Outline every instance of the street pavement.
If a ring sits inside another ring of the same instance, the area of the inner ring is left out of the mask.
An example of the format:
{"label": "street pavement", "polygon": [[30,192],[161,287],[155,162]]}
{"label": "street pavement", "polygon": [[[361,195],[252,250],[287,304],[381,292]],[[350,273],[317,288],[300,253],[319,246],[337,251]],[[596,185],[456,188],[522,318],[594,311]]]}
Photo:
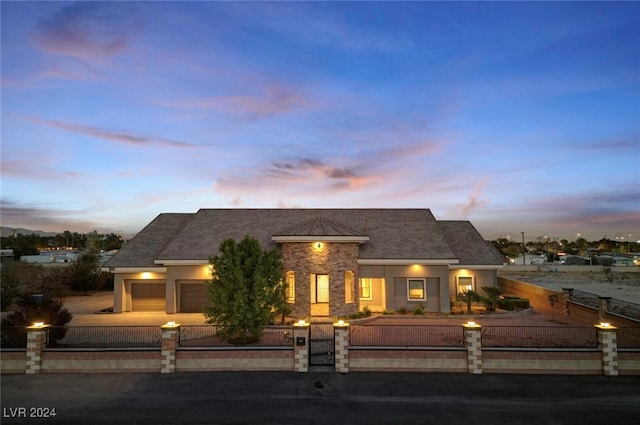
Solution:
{"label": "street pavement", "polygon": [[[156,373],[3,375],[1,380],[2,424],[119,424],[258,424],[263,425],[413,424],[480,425],[485,424],[588,425],[593,424],[640,425],[640,377],[569,376],[549,375],[478,375],[435,373],[358,373],[340,374],[329,372],[289,373],[277,372],[201,372],[166,374]],[[51,413],[55,408],[55,417],[41,417]]]}

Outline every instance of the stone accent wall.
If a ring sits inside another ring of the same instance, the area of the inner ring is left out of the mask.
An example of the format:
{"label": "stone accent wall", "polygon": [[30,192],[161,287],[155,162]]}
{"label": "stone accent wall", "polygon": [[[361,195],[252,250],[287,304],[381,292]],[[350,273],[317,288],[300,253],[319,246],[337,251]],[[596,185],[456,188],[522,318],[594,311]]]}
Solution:
{"label": "stone accent wall", "polygon": [[45,344],[46,330],[42,329],[38,329],[28,328],[27,331],[26,358],[26,374],[39,374],[41,369],[42,359],[42,351]]}
{"label": "stone accent wall", "polygon": [[165,325],[162,328],[161,360],[161,373],[174,373],[176,368],[176,350],[178,346],[179,330],[179,326],[173,326],[169,327]]}
{"label": "stone accent wall", "polygon": [[483,370],[482,357],[481,334],[481,327],[466,327],[465,325],[464,334],[465,344],[468,351],[468,370],[470,374],[482,374]]}
{"label": "stone accent wall", "polygon": [[[309,368],[309,325],[294,325],[294,372],[308,372]],[[304,340],[304,345],[299,345],[298,341],[302,337]]]}
{"label": "stone accent wall", "polygon": [[295,275],[295,302],[292,306],[292,317],[305,317],[311,315],[311,293],[310,278],[312,274],[328,274],[330,287],[329,300],[329,316],[344,316],[355,313],[359,310],[357,288],[353,288],[356,294],[354,303],[345,303],[345,293],[344,280],[346,271],[352,271],[354,275],[354,283],[359,281],[357,260],[359,253],[359,242],[322,242],[322,248],[316,248],[312,242],[284,242],[282,246],[283,263],[285,271],[293,271]]}
{"label": "stone accent wall", "polygon": [[334,350],[335,354],[335,371],[341,373],[345,373],[349,372],[349,353],[348,349],[349,341],[349,329],[348,325],[334,325],[334,334],[335,346]]}
{"label": "stone accent wall", "polygon": [[605,376],[617,376],[618,374],[617,336],[616,328],[605,329],[601,327],[598,327],[598,345],[602,352],[602,360],[603,372]]}

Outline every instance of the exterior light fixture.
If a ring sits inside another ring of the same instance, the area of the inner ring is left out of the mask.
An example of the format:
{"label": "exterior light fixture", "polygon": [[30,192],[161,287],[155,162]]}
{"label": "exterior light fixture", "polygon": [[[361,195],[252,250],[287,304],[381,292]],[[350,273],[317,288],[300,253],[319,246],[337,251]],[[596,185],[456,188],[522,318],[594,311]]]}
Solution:
{"label": "exterior light fixture", "polygon": [[294,326],[298,327],[302,327],[309,326],[309,324],[305,319],[301,319],[294,323]]}
{"label": "exterior light fixture", "polygon": [[163,329],[174,329],[174,330],[180,327],[180,324],[179,324],[174,321],[168,321],[168,322],[160,327]]}
{"label": "exterior light fixture", "polygon": [[33,327],[35,327],[39,328],[44,327],[44,322],[34,322],[33,325]]}
{"label": "exterior light fixture", "polygon": [[323,246],[322,242],[315,242],[314,247],[315,245],[315,248],[319,250],[320,248],[321,250]]}
{"label": "exterior light fixture", "polygon": [[600,322],[600,326],[604,328],[607,328],[611,326],[610,323],[606,322]]}
{"label": "exterior light fixture", "polygon": [[176,322],[175,324],[175,321],[169,321],[168,323],[167,321],[167,326],[175,326]]}
{"label": "exterior light fixture", "polygon": [[468,322],[463,324],[463,327],[468,328],[480,328],[481,326],[474,321],[468,321]]}

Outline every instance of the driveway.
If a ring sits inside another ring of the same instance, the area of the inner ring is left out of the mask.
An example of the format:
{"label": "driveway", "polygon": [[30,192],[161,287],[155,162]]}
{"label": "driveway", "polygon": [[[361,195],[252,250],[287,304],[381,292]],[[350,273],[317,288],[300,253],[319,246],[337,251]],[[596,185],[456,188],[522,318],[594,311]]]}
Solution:
{"label": "driveway", "polygon": [[[637,425],[640,414],[640,377],[626,377],[525,375],[489,375],[406,373],[352,373],[343,375],[334,373],[232,372],[204,372],[200,373],[154,374],[75,374],[11,375],[2,377],[3,424],[91,424],[96,425],[119,424],[258,424],[263,425],[312,424],[316,425],[363,424],[445,424],[449,425],[518,424],[590,425],[595,424]],[[24,412],[38,414],[55,407],[55,418],[18,417],[22,406]]]}

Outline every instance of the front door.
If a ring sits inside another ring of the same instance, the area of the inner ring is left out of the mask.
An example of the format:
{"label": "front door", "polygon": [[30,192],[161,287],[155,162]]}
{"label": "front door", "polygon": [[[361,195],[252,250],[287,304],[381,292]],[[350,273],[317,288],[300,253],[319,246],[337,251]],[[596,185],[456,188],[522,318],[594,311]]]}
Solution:
{"label": "front door", "polygon": [[311,316],[329,316],[329,274],[313,274],[311,277]]}

